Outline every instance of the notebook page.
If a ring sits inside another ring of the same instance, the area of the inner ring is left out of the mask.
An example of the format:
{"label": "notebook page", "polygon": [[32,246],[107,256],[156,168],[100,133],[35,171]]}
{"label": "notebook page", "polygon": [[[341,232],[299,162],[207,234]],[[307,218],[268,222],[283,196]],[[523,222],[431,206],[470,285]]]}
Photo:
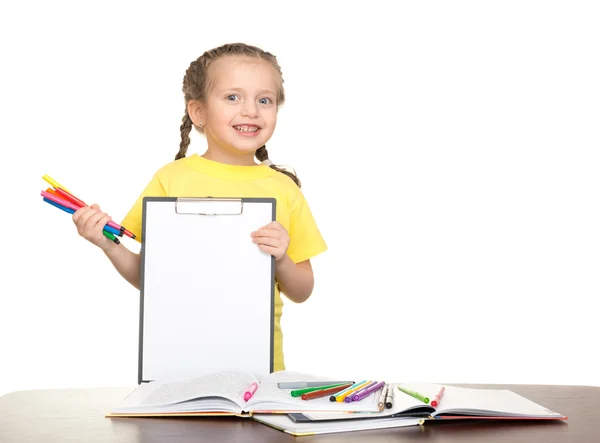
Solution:
{"label": "notebook page", "polygon": [[377,419],[371,420],[367,419],[353,422],[328,422],[296,423],[286,415],[282,414],[276,414],[272,415],[254,415],[255,420],[264,424],[294,435],[328,434],[332,433],[358,431],[364,430],[392,428],[410,426],[416,426],[420,424],[420,419]]}
{"label": "notebook page", "polygon": [[167,382],[158,381],[140,385],[136,390],[123,401],[119,408],[158,407],[182,402],[203,397],[226,397],[240,406],[244,403],[243,396],[244,392],[252,382],[257,381],[252,375],[239,372],[222,372],[201,377]]}
{"label": "notebook page", "polygon": [[549,410],[543,406],[536,403],[509,390],[497,390],[464,388],[449,386],[446,385],[445,392],[437,409],[436,414],[471,414],[495,416],[513,416],[550,417],[562,417],[561,415]]}

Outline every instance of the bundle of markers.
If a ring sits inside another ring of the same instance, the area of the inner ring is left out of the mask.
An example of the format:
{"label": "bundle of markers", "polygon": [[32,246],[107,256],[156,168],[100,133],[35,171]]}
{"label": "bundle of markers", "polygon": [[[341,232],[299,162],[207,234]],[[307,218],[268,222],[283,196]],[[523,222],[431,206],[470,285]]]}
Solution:
{"label": "bundle of markers", "polygon": [[[80,208],[88,206],[85,202],[76,197],[66,188],[45,174],[42,178],[52,186],[41,193],[44,201],[57,208],[71,214],[75,213]],[[135,235],[126,229],[111,220],[103,227],[103,234],[117,244],[121,243],[118,237],[125,235],[135,240]]]}
{"label": "bundle of markers", "polygon": [[328,382],[309,382],[299,383],[291,382],[278,384],[279,389],[292,389],[290,393],[292,397],[300,397],[304,400],[308,400],[330,396],[329,397],[330,402],[344,402],[348,403],[353,402],[360,401],[379,391],[378,407],[381,412],[386,407],[391,409],[393,392],[389,385],[382,381],[363,380],[363,381],[356,383],[352,381]]}

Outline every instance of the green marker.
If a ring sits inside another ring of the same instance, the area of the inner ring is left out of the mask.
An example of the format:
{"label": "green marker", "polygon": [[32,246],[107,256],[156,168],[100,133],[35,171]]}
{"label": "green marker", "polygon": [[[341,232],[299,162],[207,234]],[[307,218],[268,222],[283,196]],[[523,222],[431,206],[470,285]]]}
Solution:
{"label": "green marker", "polygon": [[343,386],[347,384],[348,383],[343,383],[341,384],[336,384],[323,386],[307,388],[302,389],[294,390],[291,391],[291,396],[294,397],[301,397],[303,394],[319,390],[327,389],[339,386]]}
{"label": "green marker", "polygon": [[103,231],[103,234],[108,238],[117,244],[121,243],[120,242],[112,233],[105,231]]}
{"label": "green marker", "polygon": [[398,386],[398,389],[403,392],[427,404],[429,404],[429,398],[422,395],[414,391],[409,390],[409,389]]}

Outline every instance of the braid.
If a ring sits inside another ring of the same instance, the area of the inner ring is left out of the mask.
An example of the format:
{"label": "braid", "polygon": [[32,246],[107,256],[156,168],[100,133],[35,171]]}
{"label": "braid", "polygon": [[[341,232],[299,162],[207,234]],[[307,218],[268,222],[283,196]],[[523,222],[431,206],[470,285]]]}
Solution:
{"label": "braid", "polygon": [[190,139],[189,135],[191,131],[193,124],[191,119],[186,110],[186,112],[182,120],[182,123],[180,127],[181,139],[179,151],[175,156],[175,160],[177,160],[185,157],[188,147],[190,143]]}
{"label": "braid", "polygon": [[[272,164],[270,167],[271,168],[286,175],[292,179],[296,184],[301,189],[301,183],[298,177],[294,173],[290,172],[285,169]],[[255,153],[256,158],[261,162],[269,160],[268,153],[267,148],[266,150],[266,145],[261,146]]]}

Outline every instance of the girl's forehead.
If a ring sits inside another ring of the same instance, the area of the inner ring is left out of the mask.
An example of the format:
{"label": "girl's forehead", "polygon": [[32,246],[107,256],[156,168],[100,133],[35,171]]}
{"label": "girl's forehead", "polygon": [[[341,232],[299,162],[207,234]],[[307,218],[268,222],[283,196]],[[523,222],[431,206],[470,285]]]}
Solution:
{"label": "girl's forehead", "polygon": [[254,87],[262,89],[272,89],[274,93],[277,89],[278,79],[278,75],[272,64],[265,60],[255,57],[225,56],[211,64],[209,68],[209,76],[212,77],[211,82],[215,89],[231,88],[247,88]]}

